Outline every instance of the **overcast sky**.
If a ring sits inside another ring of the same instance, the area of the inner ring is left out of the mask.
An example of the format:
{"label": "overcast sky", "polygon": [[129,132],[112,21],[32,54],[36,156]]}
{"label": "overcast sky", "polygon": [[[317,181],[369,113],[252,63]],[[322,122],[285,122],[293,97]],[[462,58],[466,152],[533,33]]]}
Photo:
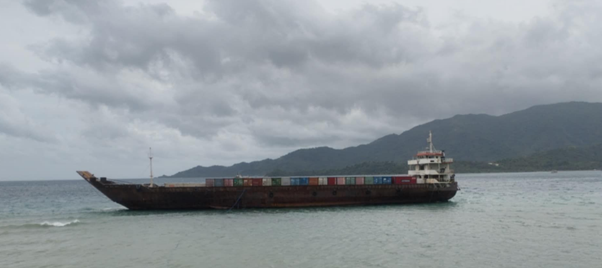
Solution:
{"label": "overcast sky", "polygon": [[299,148],[322,146],[341,148],[369,142],[384,135],[401,132],[428,121],[469,113],[503,114],[536,105],[568,101],[602,102],[602,1],[487,0],[425,1],[368,1],[354,0],[312,1],[165,1],[0,0],[0,180],[78,179],[75,170],[86,169],[100,176],[123,178],[144,177],[148,175],[147,149],[153,146],[155,175],[170,174],[199,165],[225,165],[277,157]]}

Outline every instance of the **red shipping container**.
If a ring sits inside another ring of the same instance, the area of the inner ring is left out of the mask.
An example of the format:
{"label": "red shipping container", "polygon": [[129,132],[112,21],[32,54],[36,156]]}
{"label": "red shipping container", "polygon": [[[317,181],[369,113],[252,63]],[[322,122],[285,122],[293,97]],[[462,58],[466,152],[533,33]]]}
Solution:
{"label": "red shipping container", "polygon": [[346,180],[345,177],[338,177],[337,180],[337,185],[344,185],[346,184]]}
{"label": "red shipping container", "polygon": [[263,179],[252,179],[252,186],[262,186],[262,183]]}
{"label": "red shipping container", "polygon": [[243,179],[243,186],[252,186],[252,179]]}
{"label": "red shipping container", "polygon": [[233,179],[224,179],[224,186],[228,187],[232,187],[233,185]]}
{"label": "red shipping container", "polygon": [[214,185],[214,179],[206,179],[205,183],[206,187],[213,187]]}
{"label": "red shipping container", "polygon": [[396,176],[398,177],[393,177],[393,184],[414,184],[416,183],[416,179],[414,177],[408,176]]}
{"label": "red shipping container", "polygon": [[364,183],[364,177],[356,177],[356,185],[363,185]]}
{"label": "red shipping container", "polygon": [[336,179],[338,178],[334,177],[328,177],[328,183],[326,184],[331,185],[336,185]]}
{"label": "red shipping container", "polygon": [[319,185],[319,178],[315,177],[311,177],[313,178],[309,178],[309,185]]}

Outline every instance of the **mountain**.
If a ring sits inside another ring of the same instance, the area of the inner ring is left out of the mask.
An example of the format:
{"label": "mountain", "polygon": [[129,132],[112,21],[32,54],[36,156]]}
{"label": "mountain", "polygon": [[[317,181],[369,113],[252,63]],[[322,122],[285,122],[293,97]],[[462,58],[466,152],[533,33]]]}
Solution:
{"label": "mountain", "polygon": [[498,161],[496,166],[491,171],[495,172],[504,171],[540,171],[563,170],[581,170],[602,169],[602,145],[598,144],[590,147],[570,147],[550,150],[548,151],[535,153],[526,157],[522,157],[509,159],[505,159]]}
{"label": "mountain", "polygon": [[602,103],[569,102],[556,104],[535,106],[527,109],[499,116],[480,114],[457,115],[448,119],[436,120],[413,128],[400,134],[391,134],[378,139],[368,144],[342,149],[335,149],[324,147],[297,150],[277,159],[269,159],[247,163],[240,163],[229,167],[219,166],[204,167],[198,166],[175,174],[171,177],[231,176],[238,174],[251,175],[262,175],[277,170],[288,172],[298,171],[338,169],[366,162],[388,162],[403,163],[426,145],[425,139],[430,129],[433,133],[436,147],[447,151],[449,156],[457,160],[487,162],[527,156],[533,153],[568,147],[585,147],[602,143]]}
{"label": "mountain", "polygon": [[[462,161],[455,161],[453,169],[458,173],[495,172],[527,172],[531,171],[574,170],[583,170],[602,169],[602,145],[598,144],[590,147],[570,147],[535,153],[528,156],[515,158],[505,159],[494,162]],[[288,176],[335,175],[348,175],[353,174],[357,175],[398,174],[407,174],[408,167],[406,163],[396,162],[365,162],[338,169],[317,170],[309,171],[292,171],[275,170],[267,173],[268,176]]]}
{"label": "mountain", "polygon": [[299,171],[286,171],[278,169],[267,173],[268,176],[301,176],[324,175],[362,175],[373,174],[371,175],[380,174],[407,174],[408,167],[406,163],[387,161],[389,162],[365,162],[338,169]]}

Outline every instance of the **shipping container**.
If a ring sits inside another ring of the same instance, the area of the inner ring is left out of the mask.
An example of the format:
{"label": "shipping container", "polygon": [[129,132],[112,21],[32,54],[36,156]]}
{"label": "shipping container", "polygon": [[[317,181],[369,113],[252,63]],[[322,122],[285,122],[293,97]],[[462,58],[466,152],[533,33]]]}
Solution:
{"label": "shipping container", "polygon": [[252,186],[252,179],[248,178],[244,178],[246,179],[243,179],[243,186]]}
{"label": "shipping container", "polygon": [[233,179],[233,186],[244,186],[244,184],[243,179],[237,178],[235,179]]}
{"label": "shipping container", "polygon": [[290,177],[285,177],[281,178],[281,185],[284,186],[289,186],[291,185],[291,181]]}
{"label": "shipping container", "polygon": [[346,180],[345,177],[338,177],[337,180],[337,185],[345,185]]}
{"label": "shipping container", "polygon": [[224,186],[228,187],[232,187],[233,185],[233,179],[224,179]]}
{"label": "shipping container", "polygon": [[263,178],[262,186],[271,186],[272,180],[271,178],[265,177],[267,178]]}
{"label": "shipping container", "polygon": [[224,179],[214,179],[214,187],[223,187],[224,185]]}
{"label": "shipping container", "polygon": [[382,177],[382,184],[392,184],[392,178],[390,177]]}
{"label": "shipping container", "polygon": [[213,187],[214,185],[214,179],[206,179],[205,183],[206,185],[206,187]]}
{"label": "shipping container", "polygon": [[328,177],[327,180],[327,185],[336,185],[337,179],[336,177]]}
{"label": "shipping container", "polygon": [[164,186],[167,187],[201,187],[206,186],[206,183],[165,183]]}
{"label": "shipping container", "polygon": [[319,180],[319,185],[328,185],[328,178],[324,177],[320,177]]}
{"label": "shipping container", "polygon": [[347,177],[345,181],[345,184],[348,185],[355,185],[355,177]]}
{"label": "shipping container", "polygon": [[319,178],[317,177],[313,177],[309,178],[309,185],[319,185]]}
{"label": "shipping container", "polygon": [[281,178],[271,178],[272,182],[271,183],[272,186],[280,186],[282,185]]}
{"label": "shipping container", "polygon": [[372,177],[365,177],[364,180],[364,184],[369,185],[375,184],[374,183],[374,178]]}
{"label": "shipping container", "polygon": [[309,178],[305,177],[306,178],[299,178],[299,185],[308,185],[309,183]]}
{"label": "shipping container", "polygon": [[356,177],[356,185],[363,185],[364,183],[364,177]]}
{"label": "shipping container", "polygon": [[416,184],[416,180],[414,177],[410,176],[397,176],[392,178],[393,180],[393,184]]}
{"label": "shipping container", "polygon": [[382,177],[373,177],[373,181],[375,185],[379,185],[382,184]]}
{"label": "shipping container", "polygon": [[299,179],[301,178],[290,178],[290,185],[293,186],[298,186],[299,184]]}
{"label": "shipping container", "polygon": [[252,186],[262,186],[263,179],[259,178],[253,178],[252,181]]}

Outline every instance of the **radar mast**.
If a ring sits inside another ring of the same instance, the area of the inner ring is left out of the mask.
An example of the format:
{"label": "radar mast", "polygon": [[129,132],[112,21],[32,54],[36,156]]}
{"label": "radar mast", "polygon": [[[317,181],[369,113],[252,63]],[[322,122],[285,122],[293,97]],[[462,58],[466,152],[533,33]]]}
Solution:
{"label": "radar mast", "polygon": [[153,177],[152,162],[153,156],[152,152],[152,148],[150,146],[149,148],[149,152],[148,156],[150,161],[150,186],[148,187],[153,187]]}

